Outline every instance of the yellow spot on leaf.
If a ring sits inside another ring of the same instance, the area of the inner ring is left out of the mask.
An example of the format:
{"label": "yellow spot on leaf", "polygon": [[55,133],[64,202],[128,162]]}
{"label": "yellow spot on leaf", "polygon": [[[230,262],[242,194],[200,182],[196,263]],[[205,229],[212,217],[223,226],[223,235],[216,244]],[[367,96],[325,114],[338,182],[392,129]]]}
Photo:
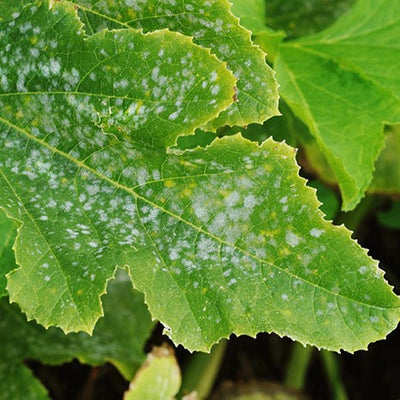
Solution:
{"label": "yellow spot on leaf", "polygon": [[164,183],[164,186],[168,188],[171,188],[177,185],[176,184],[174,181],[170,180],[166,180]]}
{"label": "yellow spot on leaf", "polygon": [[186,187],[183,191],[182,189],[181,196],[182,197],[190,197],[192,194],[193,193],[191,189],[187,188]]}

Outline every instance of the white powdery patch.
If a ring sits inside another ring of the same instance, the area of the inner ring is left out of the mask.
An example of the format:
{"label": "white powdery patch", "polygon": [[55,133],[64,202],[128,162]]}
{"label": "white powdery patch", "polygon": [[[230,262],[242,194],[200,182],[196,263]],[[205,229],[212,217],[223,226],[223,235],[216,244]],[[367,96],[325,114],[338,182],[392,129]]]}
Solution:
{"label": "white powdery patch", "polygon": [[326,231],[323,229],[314,228],[310,230],[310,235],[314,237],[318,238]]}
{"label": "white powdery patch", "polygon": [[171,113],[168,118],[170,120],[174,120],[178,117],[180,112],[178,111],[174,111],[176,112]]}
{"label": "white powdery patch", "polygon": [[254,207],[257,203],[256,197],[253,195],[249,195],[244,198],[244,207],[247,208],[254,208]]}
{"label": "white powdery patch", "polygon": [[240,194],[238,192],[234,191],[235,192],[230,193],[224,200],[227,206],[232,207],[239,203],[240,198]]}
{"label": "white powdery patch", "polygon": [[364,274],[368,271],[368,267],[364,266],[361,266],[358,270],[358,271],[360,274]]}
{"label": "white powdery patch", "polygon": [[286,233],[285,239],[288,245],[292,247],[296,247],[300,242],[300,238],[295,234],[294,233],[289,231],[289,232]]}

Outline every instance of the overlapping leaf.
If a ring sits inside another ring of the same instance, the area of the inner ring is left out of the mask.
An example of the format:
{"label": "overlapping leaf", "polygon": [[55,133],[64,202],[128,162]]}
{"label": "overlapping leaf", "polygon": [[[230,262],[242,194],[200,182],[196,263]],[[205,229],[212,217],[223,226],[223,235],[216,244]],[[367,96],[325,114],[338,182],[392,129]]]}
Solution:
{"label": "overlapping leaf", "polygon": [[399,122],[400,114],[400,83],[398,71],[400,67],[400,3],[388,0],[359,0],[355,7],[332,27],[319,34],[283,44],[280,49],[280,55],[276,60],[275,65],[282,95],[294,111],[309,127],[339,182],[343,198],[343,209],[348,210],[354,208],[362,197],[371,181],[375,161],[383,146],[383,122]]}
{"label": "overlapping leaf", "polygon": [[[27,8],[17,24],[9,25],[2,39],[12,44],[2,50],[18,63],[21,45],[34,41],[37,18],[59,34],[54,39],[57,52],[39,68],[17,75],[14,68],[6,69],[7,92],[1,95],[0,148],[8,149],[0,157],[0,203],[11,216],[22,223],[16,245],[18,268],[8,275],[8,289],[12,300],[19,303],[30,319],[34,318],[44,325],[59,325],[65,330],[91,330],[101,311],[99,297],[117,265],[128,265],[133,285],[143,293],[153,317],[160,320],[173,340],[192,350],[208,350],[212,344],[232,333],[254,335],[261,331],[271,331],[322,347],[352,351],[381,338],[397,325],[400,312],[400,302],[382,276],[382,271],[350,237],[349,232],[324,220],[314,193],[299,177],[293,149],[268,139],[261,147],[238,136],[227,137],[216,141],[206,149],[197,149],[180,155],[167,153],[164,146],[174,143],[177,133],[187,129],[184,118],[201,125],[231,98],[232,78],[221,64],[205,50],[188,43],[197,62],[189,71],[200,68],[197,88],[186,92],[189,99],[200,89],[204,99],[215,90],[204,84],[216,69],[221,89],[215,108],[188,107],[174,119],[175,130],[169,118],[179,107],[174,99],[165,121],[154,117],[157,106],[129,98],[141,85],[120,83],[140,69],[129,56],[129,43],[134,43],[137,52],[142,40],[151,40],[167,34],[175,40],[176,34],[160,32],[145,36],[131,30],[101,33],[85,39],[63,31],[78,25],[74,15],[63,3],[57,3],[49,15],[44,8]],[[146,65],[149,77],[155,72],[154,87],[168,71],[154,70],[161,49],[156,42],[150,47]],[[181,46],[164,44],[164,50],[181,59],[186,41],[178,34]],[[180,66],[174,79],[187,79]],[[82,71],[71,65],[78,56]],[[93,72],[97,77],[88,83]]]}
{"label": "overlapping leaf", "polygon": [[33,322],[28,323],[17,307],[9,304],[5,298],[0,304],[0,338],[2,345],[2,351],[0,357],[0,371],[2,378],[0,382],[1,398],[5,400],[26,399],[48,399],[46,391],[23,363],[23,359],[36,359],[48,364],[58,364],[76,359],[92,365],[100,365],[108,361],[114,364],[127,379],[132,379],[133,373],[141,364],[144,360],[143,346],[151,331],[153,324],[143,301],[143,296],[133,290],[129,281],[120,274],[118,278],[109,284],[109,293],[104,297],[105,317],[100,320],[95,329],[93,337],[83,333],[65,335],[60,329],[52,328],[46,330]]}
{"label": "overlapping leaf", "polygon": [[238,20],[230,13],[230,3],[226,0],[216,0],[212,1],[204,0],[150,1],[127,2],[122,0],[75,0],[74,3],[80,6],[82,17],[95,32],[107,26],[111,28],[122,27],[142,28],[146,31],[152,31],[165,28],[193,37],[194,42],[210,49],[221,60],[227,62],[229,68],[238,80],[236,94],[237,100],[215,120],[207,124],[207,129],[215,129],[226,124],[243,126],[248,124],[257,122],[261,123],[272,116],[279,114],[277,107],[278,100],[277,85],[271,69],[265,62],[265,54],[257,47],[252,44],[249,31],[240,26]]}

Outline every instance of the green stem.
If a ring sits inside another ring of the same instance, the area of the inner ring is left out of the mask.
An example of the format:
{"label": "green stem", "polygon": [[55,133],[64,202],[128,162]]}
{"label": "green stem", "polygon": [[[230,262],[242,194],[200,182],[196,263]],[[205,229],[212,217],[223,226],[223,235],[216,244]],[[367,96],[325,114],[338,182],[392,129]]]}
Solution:
{"label": "green stem", "polygon": [[328,379],[331,384],[333,395],[333,400],[348,400],[348,398],[343,384],[341,380],[339,367],[337,357],[334,353],[324,350],[320,352],[325,368],[326,372],[328,376]]}
{"label": "green stem", "polygon": [[305,347],[296,341],[293,345],[292,353],[291,356],[285,379],[285,384],[290,387],[301,390],[304,386],[305,378],[306,374],[313,348],[309,346]]}
{"label": "green stem", "polygon": [[209,354],[205,353],[194,353],[189,364],[185,369],[182,382],[181,391],[180,395],[196,391],[199,400],[206,399],[209,395],[217,378],[226,348],[228,342],[224,339],[214,346]]}

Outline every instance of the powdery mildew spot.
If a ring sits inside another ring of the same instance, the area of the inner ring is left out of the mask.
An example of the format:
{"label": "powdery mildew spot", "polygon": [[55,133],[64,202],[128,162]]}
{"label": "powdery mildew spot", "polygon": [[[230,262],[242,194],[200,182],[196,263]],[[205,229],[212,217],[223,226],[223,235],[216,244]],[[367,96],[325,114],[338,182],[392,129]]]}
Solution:
{"label": "powdery mildew spot", "polygon": [[314,228],[310,230],[310,235],[316,238],[318,238],[326,231],[323,229]]}
{"label": "powdery mildew spot", "polygon": [[289,231],[289,232],[286,233],[285,239],[287,244],[292,247],[296,247],[300,242],[300,238],[295,234],[294,233]]}

